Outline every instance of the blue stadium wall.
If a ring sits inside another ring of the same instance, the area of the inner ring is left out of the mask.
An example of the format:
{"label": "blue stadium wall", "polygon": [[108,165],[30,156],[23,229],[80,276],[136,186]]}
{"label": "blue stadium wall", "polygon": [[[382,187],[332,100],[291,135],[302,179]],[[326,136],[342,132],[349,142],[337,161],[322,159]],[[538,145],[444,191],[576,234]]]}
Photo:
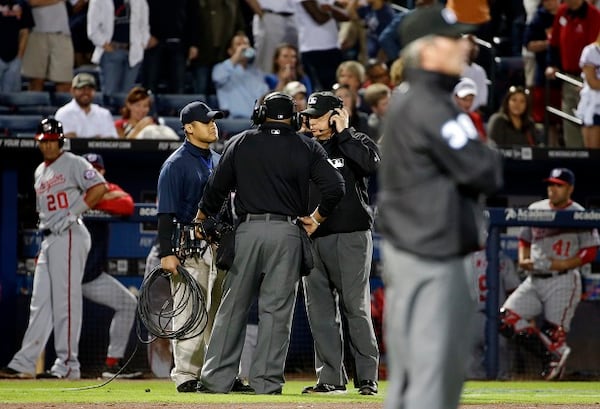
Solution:
{"label": "blue stadium wall", "polygon": [[[42,159],[34,140],[22,138],[0,138],[0,305],[3,317],[0,321],[0,331],[6,335],[0,340],[0,365],[5,365],[18,348],[26,327],[34,258],[40,239],[36,232],[35,194],[33,190],[33,171]],[[161,164],[181,142],[93,140],[69,140],[66,145],[73,153],[80,154],[95,152],[103,155],[109,181],[118,184],[132,195],[137,204],[135,217],[127,220],[110,221],[109,271],[129,287],[139,287],[145,264],[145,259],[154,240],[156,227],[153,208],[156,192],[156,184]],[[541,182],[553,167],[569,167],[575,172],[577,179],[574,199],[589,208],[600,208],[600,196],[597,185],[597,177],[600,166],[600,151],[529,148],[502,149],[505,157],[505,188],[487,202],[490,206],[505,207],[522,198],[545,197],[545,187]],[[589,300],[581,303],[574,321],[570,341],[575,347],[569,366],[582,372],[600,372],[598,341],[600,337],[599,301]],[[83,368],[95,368],[101,366],[108,341],[107,329],[112,311],[85,301],[80,351]],[[287,370],[294,371],[310,370],[312,359],[312,343],[301,296],[299,297],[295,317]],[[145,346],[138,350],[133,365],[146,370]],[[505,245],[511,255],[515,256],[513,239],[504,238]],[[136,341],[136,335],[133,331],[128,353],[131,353]],[[53,356],[50,342],[48,361]]]}

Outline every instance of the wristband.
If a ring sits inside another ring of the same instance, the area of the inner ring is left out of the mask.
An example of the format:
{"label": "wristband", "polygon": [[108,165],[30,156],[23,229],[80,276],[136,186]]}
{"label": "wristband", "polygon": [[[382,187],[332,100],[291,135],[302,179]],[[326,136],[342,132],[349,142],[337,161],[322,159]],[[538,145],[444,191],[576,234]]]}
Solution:
{"label": "wristband", "polygon": [[316,218],[315,218],[313,214],[311,214],[310,217],[313,222],[318,226],[320,226],[321,222],[320,224]]}
{"label": "wristband", "polygon": [[84,197],[82,194],[75,202],[71,208],[69,209],[70,213],[71,213],[78,217],[83,213],[89,209],[89,207],[85,201]]}

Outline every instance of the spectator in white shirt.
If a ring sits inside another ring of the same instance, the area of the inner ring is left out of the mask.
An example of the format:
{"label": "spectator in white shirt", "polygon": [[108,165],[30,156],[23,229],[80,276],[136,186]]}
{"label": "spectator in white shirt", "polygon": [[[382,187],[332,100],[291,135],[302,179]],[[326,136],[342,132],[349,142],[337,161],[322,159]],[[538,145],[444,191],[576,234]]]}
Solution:
{"label": "spectator in white shirt", "polygon": [[86,73],[80,73],[75,76],[72,81],[71,92],[73,98],[69,103],[58,109],[55,115],[56,120],[62,121],[65,137],[70,138],[118,138],[112,115],[109,110],[98,105],[92,102],[96,91],[96,82],[93,75]]}

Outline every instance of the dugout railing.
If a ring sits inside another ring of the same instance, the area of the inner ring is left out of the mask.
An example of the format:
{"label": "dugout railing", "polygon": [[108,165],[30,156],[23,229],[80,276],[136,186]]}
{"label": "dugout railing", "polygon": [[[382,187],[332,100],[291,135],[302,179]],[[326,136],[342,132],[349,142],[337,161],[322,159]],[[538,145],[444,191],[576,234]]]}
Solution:
{"label": "dugout railing", "polygon": [[600,210],[572,211],[559,211],[518,208],[511,207],[509,208],[487,208],[486,213],[489,222],[486,252],[488,263],[486,276],[488,292],[486,303],[486,340],[487,344],[486,355],[486,370],[488,379],[497,379],[499,367],[499,340],[498,325],[500,305],[499,260],[499,252],[501,248],[501,231],[507,227],[526,226],[557,228],[578,228],[587,229],[600,227]]}

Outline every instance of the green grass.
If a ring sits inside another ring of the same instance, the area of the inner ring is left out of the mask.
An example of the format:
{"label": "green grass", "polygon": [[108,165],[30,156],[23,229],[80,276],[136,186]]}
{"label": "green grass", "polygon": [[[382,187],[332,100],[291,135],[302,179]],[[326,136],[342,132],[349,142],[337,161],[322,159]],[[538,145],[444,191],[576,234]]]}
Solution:
{"label": "green grass", "polygon": [[[302,395],[301,390],[313,381],[294,380],[286,382],[282,396],[270,396],[235,394],[176,394],[174,384],[167,380],[116,380],[101,388],[82,390],[74,389],[98,384],[102,382],[90,379],[78,381],[32,380],[4,381],[0,383],[0,403],[91,403],[95,402],[112,403],[237,403],[286,402],[296,402],[300,404],[333,402],[337,403],[382,402],[385,396],[386,382],[380,383],[380,393],[376,396],[362,397],[352,388],[348,394],[328,396]],[[531,381],[513,382],[466,382],[462,400],[462,404],[489,404],[493,403],[532,404],[600,404],[600,382],[535,382]]]}
{"label": "green grass", "polygon": [[367,401],[383,402],[385,383],[381,386],[379,395],[373,396],[361,396],[355,389],[349,389],[348,393],[344,395],[315,396],[315,395],[301,395],[302,388],[311,384],[315,380],[296,380],[286,382],[281,396],[265,395],[252,395],[236,393],[228,394],[211,394],[177,393],[173,382],[166,380],[116,380],[101,388],[78,390],[74,389],[102,383],[93,379],[74,381],[42,380],[21,380],[1,381],[0,386],[0,403],[92,403],[96,402],[111,403],[144,403],[259,403],[264,402],[275,403],[282,402],[286,403],[293,402],[303,403],[320,402],[354,403]]}
{"label": "green grass", "polygon": [[466,383],[463,394],[462,403],[469,404],[509,403],[518,404],[600,404],[600,382],[556,382],[534,381],[480,382],[472,381]]}

